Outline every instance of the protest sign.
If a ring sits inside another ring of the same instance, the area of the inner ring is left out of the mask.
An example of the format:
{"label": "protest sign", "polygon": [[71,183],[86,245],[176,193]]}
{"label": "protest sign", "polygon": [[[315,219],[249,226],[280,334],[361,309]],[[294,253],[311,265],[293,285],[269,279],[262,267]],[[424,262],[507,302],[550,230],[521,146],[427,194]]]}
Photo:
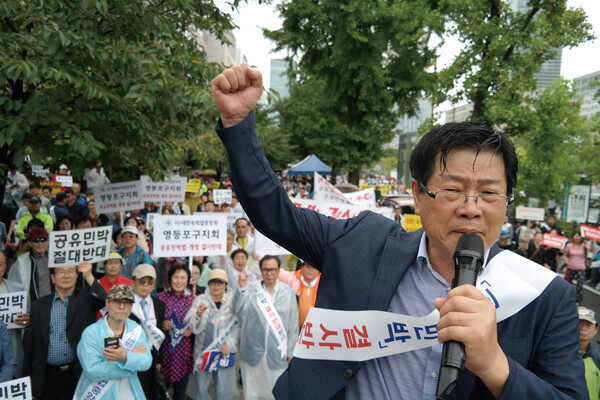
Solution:
{"label": "protest sign", "polygon": [[290,252],[278,244],[274,242],[255,229],[255,234],[254,251],[255,255],[261,258],[266,255],[286,255],[291,254]]}
{"label": "protest sign", "polygon": [[203,360],[201,366],[200,371],[205,372],[212,372],[216,371],[220,369],[225,369],[234,366],[236,357],[235,353],[229,353],[228,356],[223,356],[222,351],[209,351],[203,353]]}
{"label": "protest sign", "polygon": [[338,203],[331,203],[305,199],[294,199],[289,199],[298,207],[314,210],[326,216],[332,217],[336,219],[345,219],[352,218],[364,211],[368,210],[381,215],[389,219],[393,219],[393,209],[388,207],[372,208],[368,208],[361,206]]}
{"label": "protest sign", "polygon": [[544,208],[539,208],[522,206],[518,206],[516,209],[516,219],[519,220],[544,221]]}
{"label": "protest sign", "polygon": [[56,175],[55,177],[55,181],[60,183],[61,185],[61,187],[72,187],[73,185],[73,177],[69,175]]}
{"label": "protest sign", "polygon": [[8,329],[22,329],[23,326],[14,324],[14,321],[17,314],[27,313],[27,305],[28,293],[25,291],[21,291],[17,292],[13,292],[4,294],[0,294],[0,321],[4,322]]}
{"label": "protest sign", "polygon": [[61,192],[61,184],[58,182],[57,182],[45,180],[40,182],[40,184],[43,188],[45,186],[50,188],[53,195],[55,195],[60,192]]}
{"label": "protest sign", "polygon": [[408,214],[404,214],[403,219],[403,228],[408,232],[416,231],[422,227],[421,221],[419,215]]}
{"label": "protest sign", "polygon": [[389,194],[392,190],[392,185],[387,184],[385,185],[378,185],[360,184],[359,186],[360,190],[363,190],[368,188],[372,188],[374,189],[375,187],[379,188],[380,193],[384,196]]}
{"label": "protest sign", "polygon": [[173,176],[154,183],[149,176],[144,175],[140,177],[143,194],[143,201],[166,202],[183,202],[185,199],[185,195],[187,183],[187,177]]}
{"label": "protest sign", "polygon": [[586,238],[598,241],[600,241],[600,229],[587,225],[583,224],[581,226],[581,235]]}
{"label": "protest sign", "polygon": [[48,268],[78,265],[81,261],[88,261],[92,263],[108,259],[111,244],[112,234],[112,225],[101,227],[77,230],[63,231],[51,231],[48,256]]}
{"label": "protest sign", "polygon": [[200,255],[227,255],[226,234],[227,215],[223,213],[196,213],[192,215],[157,215],[154,220],[154,240],[153,244],[154,256],[161,257],[178,257]]}
{"label": "protest sign", "polygon": [[568,196],[567,212],[566,221],[568,222],[583,223],[587,222],[591,192],[591,185],[573,185]]}
{"label": "protest sign", "polygon": [[201,185],[201,180],[199,179],[190,179],[187,181],[186,188],[186,192],[195,194],[199,192]]}
{"label": "protest sign", "polygon": [[107,214],[113,212],[133,210],[141,210],[144,206],[142,192],[142,187],[140,181],[131,181],[127,182],[122,182],[97,186],[94,190],[94,195],[97,211],[99,214],[103,213]]}
{"label": "protest sign", "polygon": [[352,202],[338,189],[319,174],[316,171],[314,174],[314,189],[313,200],[321,202],[328,202],[348,204],[352,204]]}
{"label": "protest sign", "polygon": [[149,229],[153,229],[155,217],[158,215],[161,215],[158,213],[147,213],[146,216],[147,220],[146,221],[146,228]]}
{"label": "protest sign", "polygon": [[214,202],[217,206],[224,203],[231,204],[232,200],[232,190],[230,189],[215,189],[217,190],[213,190],[213,196]]}
{"label": "protest sign", "polygon": [[544,246],[548,246],[562,250],[563,250],[566,244],[568,239],[566,237],[558,235],[554,235],[546,233],[543,234],[543,239],[541,245]]}
{"label": "protest sign", "polygon": [[35,176],[43,178],[46,178],[49,174],[49,169],[45,169],[42,165],[32,165],[32,175]]}
{"label": "protest sign", "polygon": [[11,399],[32,400],[30,377],[26,377],[17,379],[0,383],[0,399]]}
{"label": "protest sign", "polygon": [[343,194],[352,204],[366,206],[364,207],[375,208],[376,206],[376,198],[375,193],[372,187],[364,190],[348,193]]}

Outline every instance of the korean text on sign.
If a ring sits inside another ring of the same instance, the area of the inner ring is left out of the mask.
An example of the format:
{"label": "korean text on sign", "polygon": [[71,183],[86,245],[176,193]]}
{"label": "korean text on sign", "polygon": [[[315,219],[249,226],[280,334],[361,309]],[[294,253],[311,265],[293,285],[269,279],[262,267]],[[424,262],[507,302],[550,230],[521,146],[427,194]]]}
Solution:
{"label": "korean text on sign", "polygon": [[30,377],[22,378],[0,383],[0,399],[18,399],[29,400],[33,399],[31,389]]}
{"label": "korean text on sign", "polygon": [[0,295],[0,321],[4,322],[8,329],[20,329],[24,326],[14,324],[14,321],[17,314],[26,313],[27,311],[27,300],[28,296],[26,291],[21,291],[19,292],[15,292],[3,294]]}
{"label": "korean text on sign", "polygon": [[201,213],[192,215],[160,215],[155,217],[154,224],[154,255],[160,257],[172,257],[202,255],[227,255],[226,246],[227,215],[220,213]]}
{"label": "korean text on sign", "polygon": [[142,175],[140,179],[142,187],[144,201],[165,202],[183,202],[185,199],[185,195],[187,184],[187,177],[173,176],[157,182],[153,182],[149,176]]}
{"label": "korean text on sign", "polygon": [[112,235],[112,225],[108,226],[80,230],[64,231],[54,231],[50,233],[49,256],[49,260],[48,264],[49,268],[78,265],[82,261],[88,261],[93,263],[107,259],[109,255]]}
{"label": "korean text on sign", "polygon": [[94,190],[96,206],[98,213],[106,213],[133,210],[139,210],[144,207],[143,203],[142,188],[140,181],[125,182],[103,185],[99,186]]}

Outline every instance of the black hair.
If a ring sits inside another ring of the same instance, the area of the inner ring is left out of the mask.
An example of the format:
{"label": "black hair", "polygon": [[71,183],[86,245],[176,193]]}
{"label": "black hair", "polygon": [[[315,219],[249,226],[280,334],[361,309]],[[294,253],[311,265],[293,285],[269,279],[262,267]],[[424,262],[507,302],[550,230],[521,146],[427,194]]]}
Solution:
{"label": "black hair", "polygon": [[246,221],[249,226],[250,224],[249,220],[243,217],[241,217],[237,219],[236,218],[235,225],[237,225],[237,222],[241,220],[245,221],[245,223]]}
{"label": "black hair", "polygon": [[38,228],[45,228],[44,222],[37,218],[32,218],[28,223],[26,227],[26,231],[29,232],[33,229]]}
{"label": "black hair", "polygon": [[203,204],[205,205],[209,203],[213,203],[211,204],[215,205],[214,201],[210,200],[208,200]]}
{"label": "black hair", "polygon": [[436,127],[423,136],[414,149],[410,158],[410,167],[412,178],[426,185],[434,170],[437,162],[441,163],[442,171],[446,169],[447,158],[451,151],[457,148],[468,148],[476,151],[476,157],[481,151],[488,150],[503,157],[507,187],[507,196],[511,197],[517,182],[518,160],[513,143],[506,135],[491,128],[485,122],[461,122],[457,123],[449,123]]}
{"label": "black hair", "polygon": [[271,260],[276,260],[279,269],[281,266],[281,261],[278,257],[271,255],[265,255],[259,262],[259,266],[262,271],[262,266],[264,261]]}
{"label": "black hair", "polygon": [[32,182],[29,186],[29,189],[40,188],[40,184],[36,182]]}
{"label": "black hair", "polygon": [[34,197],[31,193],[25,192],[24,192],[21,197],[21,200],[25,200],[25,199],[29,200],[33,197]]}
{"label": "black hair", "polygon": [[66,194],[70,194],[74,195],[74,191],[70,188],[66,190],[65,191]]}
{"label": "black hair", "polygon": [[248,260],[248,253],[243,249],[240,248],[235,250],[231,253],[231,259],[233,260],[236,254],[237,255],[239,253],[243,253],[246,257]]}
{"label": "black hair", "polygon": [[93,221],[89,214],[86,214],[82,215],[77,219],[76,224],[78,226],[82,223],[86,222],[90,222],[92,225],[93,227]]}
{"label": "black hair", "polygon": [[171,284],[171,280],[174,274],[178,271],[182,270],[186,272],[188,278],[187,280],[187,284],[189,284],[191,279],[191,275],[190,271],[188,267],[180,264],[176,264],[169,270],[167,279],[169,283],[170,284]]}
{"label": "black hair", "polygon": [[56,194],[56,200],[57,202],[61,202],[65,200],[66,198],[66,193],[62,192],[60,192]]}
{"label": "black hair", "polygon": [[[71,215],[68,215],[67,214],[59,216],[55,225],[55,226],[59,227],[60,223],[64,220],[67,219],[71,224],[71,228],[75,228],[75,224],[74,220]],[[58,228],[57,230],[59,230]]]}

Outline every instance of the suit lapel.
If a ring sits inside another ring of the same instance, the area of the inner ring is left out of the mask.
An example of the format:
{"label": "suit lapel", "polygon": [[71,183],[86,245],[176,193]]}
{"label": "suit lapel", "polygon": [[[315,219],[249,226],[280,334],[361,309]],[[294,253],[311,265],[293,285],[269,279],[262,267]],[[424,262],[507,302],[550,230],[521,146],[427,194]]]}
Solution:
{"label": "suit lapel", "polygon": [[50,296],[47,302],[40,302],[40,309],[41,315],[43,320],[41,325],[42,331],[43,343],[46,344],[49,342],[49,331],[50,319],[51,309],[54,297]]}
{"label": "suit lapel", "polygon": [[399,237],[388,237],[380,261],[369,300],[368,309],[387,311],[392,298],[401,280],[409,267],[411,266],[417,255],[423,230],[419,230],[415,232],[403,234]]}
{"label": "suit lapel", "polygon": [[[79,306],[79,296],[77,295],[79,290],[78,288],[75,288],[71,295],[67,309],[67,313],[66,330],[68,331],[71,324],[75,318],[77,314],[77,310]],[[79,317],[83,317],[83,313],[82,315]]]}

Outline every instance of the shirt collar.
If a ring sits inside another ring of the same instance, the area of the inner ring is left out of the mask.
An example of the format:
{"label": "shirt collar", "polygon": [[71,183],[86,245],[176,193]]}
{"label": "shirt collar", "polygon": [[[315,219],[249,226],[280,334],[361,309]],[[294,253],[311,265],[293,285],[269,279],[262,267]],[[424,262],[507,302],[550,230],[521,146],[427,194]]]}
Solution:
{"label": "shirt collar", "polygon": [[[70,301],[69,300],[74,291],[73,289],[65,298],[64,302]],[[63,301],[60,297],[57,291],[55,291],[54,294],[53,300],[54,302],[57,298]]]}
{"label": "shirt collar", "polygon": [[144,298],[142,298],[135,293],[134,294],[134,299],[136,303],[140,303],[142,300],[146,300],[147,303],[151,302],[150,301],[150,295],[149,295]]}
{"label": "shirt collar", "polygon": [[[433,272],[433,269],[428,255],[427,248],[427,238],[424,230],[420,241],[419,248],[417,256],[417,264],[420,269],[426,266]],[[484,258],[482,267],[482,271],[486,267],[489,255],[490,249],[484,252]]]}

